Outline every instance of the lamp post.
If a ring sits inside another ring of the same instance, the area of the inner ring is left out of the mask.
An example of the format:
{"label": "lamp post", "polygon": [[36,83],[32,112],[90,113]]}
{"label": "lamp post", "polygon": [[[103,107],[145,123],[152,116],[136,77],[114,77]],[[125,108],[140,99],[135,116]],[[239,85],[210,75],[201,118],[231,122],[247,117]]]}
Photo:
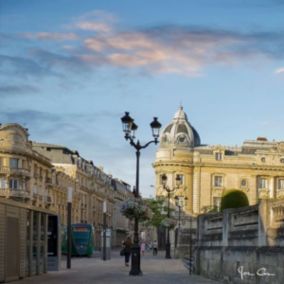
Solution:
{"label": "lamp post", "polygon": [[[179,235],[180,237],[181,223],[181,211],[184,206],[184,200],[187,200],[187,197],[181,196],[175,196],[176,204],[176,205],[178,208],[178,229],[176,237],[178,242]],[[177,242],[175,243],[177,244]]]}
{"label": "lamp post", "polygon": [[191,275],[193,271],[193,262],[192,247],[192,216],[190,216],[190,222],[189,226],[190,224],[189,240],[189,274]]}
{"label": "lamp post", "polygon": [[[164,188],[167,192],[168,204],[167,216],[169,220],[170,216],[170,194],[176,190],[177,189],[178,189],[181,184],[182,180],[180,176],[181,175],[176,175],[176,183],[177,187],[173,187],[171,190],[167,185],[167,177],[164,173],[161,178],[162,180],[163,190]],[[167,231],[166,250],[165,258],[170,259],[171,257],[171,253],[170,234],[170,229],[168,226]]]}
{"label": "lamp post", "polygon": [[72,242],[72,234],[71,230],[72,230],[71,226],[72,206],[72,201],[73,189],[72,187],[68,187],[67,198],[67,269],[70,269],[71,267],[71,260]]}
{"label": "lamp post", "polygon": [[[134,119],[129,116],[129,112],[125,112],[125,115],[121,119],[122,124],[123,128],[123,132],[125,133],[125,140],[129,141],[130,145],[134,147],[136,151],[136,185],[134,190],[134,194],[135,198],[139,198],[139,169],[140,151],[148,146],[152,143],[158,144],[159,133],[161,126],[156,116],[150,124],[150,125],[154,139],[142,146],[139,140],[135,141],[135,131],[137,130],[138,126],[134,123]],[[139,218],[135,217],[134,222],[134,237],[132,249],[131,264],[131,269],[129,273],[131,275],[142,275],[142,272],[140,268],[140,250],[138,232],[138,219]]]}
{"label": "lamp post", "polygon": [[107,205],[106,200],[104,200],[103,205],[103,259],[105,262],[106,258],[106,228],[107,230],[106,221]]}

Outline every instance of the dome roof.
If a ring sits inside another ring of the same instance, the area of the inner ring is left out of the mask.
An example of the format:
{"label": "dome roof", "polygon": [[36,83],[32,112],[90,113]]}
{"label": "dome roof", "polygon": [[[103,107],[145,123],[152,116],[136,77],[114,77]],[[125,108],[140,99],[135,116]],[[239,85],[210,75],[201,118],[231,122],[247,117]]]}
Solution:
{"label": "dome roof", "polygon": [[161,144],[160,142],[160,147],[167,147],[171,145],[175,145],[177,147],[187,147],[191,148],[200,145],[201,143],[199,135],[192,125],[188,122],[187,116],[182,107],[181,106],[176,113],[171,123],[167,126],[165,128],[161,133],[160,138]]}

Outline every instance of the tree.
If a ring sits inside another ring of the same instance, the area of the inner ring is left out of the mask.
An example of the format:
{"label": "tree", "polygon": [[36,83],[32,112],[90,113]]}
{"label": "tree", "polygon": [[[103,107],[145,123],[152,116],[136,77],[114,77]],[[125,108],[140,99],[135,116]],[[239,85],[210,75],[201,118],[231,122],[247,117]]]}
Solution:
{"label": "tree", "polygon": [[249,202],[246,194],[240,190],[234,189],[226,191],[225,192],[222,197],[221,202],[220,210],[223,211],[224,209],[233,208],[238,208],[246,206],[249,206]]}
{"label": "tree", "polygon": [[157,199],[149,199],[145,200],[145,201],[147,205],[151,210],[152,211],[152,215],[150,219],[147,222],[146,220],[146,225],[149,226],[159,227],[164,219],[166,218],[166,209],[164,205],[165,201],[164,198],[161,198]]}

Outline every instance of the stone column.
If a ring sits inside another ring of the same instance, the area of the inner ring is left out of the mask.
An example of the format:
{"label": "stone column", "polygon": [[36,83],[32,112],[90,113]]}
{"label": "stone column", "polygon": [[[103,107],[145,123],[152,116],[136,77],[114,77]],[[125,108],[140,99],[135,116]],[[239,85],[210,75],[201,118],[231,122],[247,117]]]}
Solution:
{"label": "stone column", "polygon": [[269,245],[267,243],[267,234],[266,236],[267,229],[269,225],[268,206],[268,201],[266,200],[261,200],[261,201],[258,207],[258,246],[260,247]]}
{"label": "stone column", "polygon": [[34,223],[34,211],[32,210],[30,210],[29,225],[30,223],[29,230],[29,236],[28,243],[29,241],[28,262],[29,262],[28,267],[28,276],[32,276],[33,272],[33,242],[34,242],[33,238],[33,234],[34,228],[33,229]]}
{"label": "stone column", "polygon": [[223,220],[222,224],[223,222],[222,239],[222,244],[223,248],[227,246],[228,246],[228,239],[229,233],[230,227],[229,229],[230,217],[229,210],[224,210],[223,213]]}
{"label": "stone column", "polygon": [[192,200],[192,210],[194,214],[196,214],[200,213],[200,192],[201,188],[200,187],[201,171],[201,167],[194,167],[193,172],[193,183]]}
{"label": "stone column", "polygon": [[271,178],[270,176],[269,189],[269,198],[273,199],[274,198],[276,197],[276,186],[277,178],[273,176]]}

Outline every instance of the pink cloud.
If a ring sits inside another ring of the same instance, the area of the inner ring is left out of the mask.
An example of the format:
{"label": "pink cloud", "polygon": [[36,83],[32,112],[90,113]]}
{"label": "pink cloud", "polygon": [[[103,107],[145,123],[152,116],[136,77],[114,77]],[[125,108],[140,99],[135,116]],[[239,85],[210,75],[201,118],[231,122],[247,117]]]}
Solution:
{"label": "pink cloud", "polygon": [[111,31],[112,30],[111,26],[105,23],[101,22],[100,22],[83,21],[75,24],[75,27],[81,29],[81,30],[92,31],[103,33],[107,33]]}
{"label": "pink cloud", "polygon": [[24,37],[30,39],[46,40],[57,41],[73,41],[78,39],[80,37],[74,33],[60,33],[44,32],[40,32],[38,33],[27,33],[23,34]]}
{"label": "pink cloud", "polygon": [[284,73],[284,67],[282,67],[277,69],[276,69],[274,73],[277,74],[279,74]]}

